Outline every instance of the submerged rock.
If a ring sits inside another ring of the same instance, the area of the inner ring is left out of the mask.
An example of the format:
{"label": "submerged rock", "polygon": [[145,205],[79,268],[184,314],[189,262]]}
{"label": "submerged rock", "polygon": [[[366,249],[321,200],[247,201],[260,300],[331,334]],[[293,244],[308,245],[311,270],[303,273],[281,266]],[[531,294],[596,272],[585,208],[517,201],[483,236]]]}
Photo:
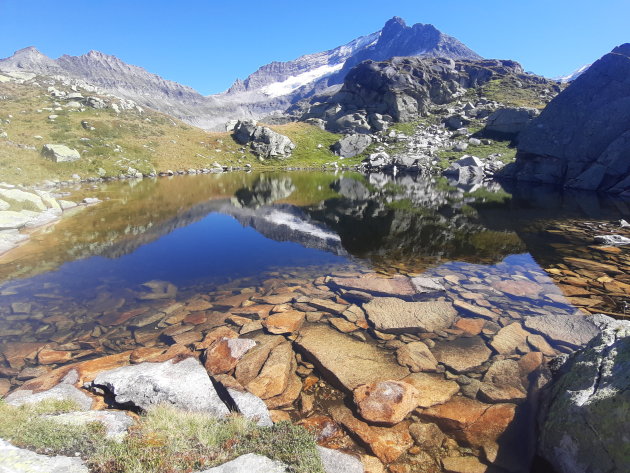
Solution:
{"label": "submerged rock", "polygon": [[585,348],[572,355],[554,376],[547,400],[547,407],[540,416],[539,453],[550,462],[559,473],[596,473],[630,471],[630,322],[614,320],[604,316],[595,316],[594,320],[603,330]]}
{"label": "submerged rock", "polygon": [[394,333],[419,331],[420,332],[433,332],[450,327],[456,318],[457,313],[452,304],[448,302],[433,301],[423,302],[408,302],[395,298],[383,297],[376,298],[363,306],[368,318],[379,331]]}
{"label": "submerged rock", "polygon": [[408,375],[409,371],[394,361],[393,355],[389,352],[366,342],[360,341],[350,336],[341,333],[332,328],[325,326],[317,325],[304,327],[295,343],[299,349],[303,351],[308,359],[318,366],[320,370],[339,386],[350,391],[360,385],[388,379],[401,379]]}

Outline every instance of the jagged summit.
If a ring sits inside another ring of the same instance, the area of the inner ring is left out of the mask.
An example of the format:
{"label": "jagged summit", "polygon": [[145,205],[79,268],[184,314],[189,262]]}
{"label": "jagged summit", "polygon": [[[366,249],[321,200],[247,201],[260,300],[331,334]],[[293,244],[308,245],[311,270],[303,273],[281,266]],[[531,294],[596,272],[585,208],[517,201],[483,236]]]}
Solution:
{"label": "jagged summit", "polygon": [[365,60],[384,60],[397,56],[415,56],[446,57],[456,59],[483,59],[455,38],[442,33],[432,25],[419,23],[409,27],[402,18],[395,16],[386,22],[381,30],[366,36],[360,37],[342,46],[323,52],[302,56],[292,61],[284,62],[274,62],[262,67],[244,80],[237,79],[226,93],[231,94],[255,91],[259,91],[270,97],[278,97],[294,93],[299,89],[306,87],[298,94],[302,98],[328,86],[342,83],[348,71],[357,64]]}

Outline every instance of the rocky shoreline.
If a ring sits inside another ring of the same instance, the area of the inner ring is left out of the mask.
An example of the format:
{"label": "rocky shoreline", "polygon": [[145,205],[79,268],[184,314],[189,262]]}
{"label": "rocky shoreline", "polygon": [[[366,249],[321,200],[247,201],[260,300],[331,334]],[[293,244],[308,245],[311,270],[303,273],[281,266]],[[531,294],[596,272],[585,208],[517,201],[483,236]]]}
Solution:
{"label": "rocky shoreline", "polygon": [[[165,400],[186,409],[195,392],[212,393],[197,381],[189,383],[150,381],[154,370],[158,379],[181,380],[176,371],[187,367],[228,393],[231,406],[264,422],[291,420],[314,432],[320,445],[359,455],[366,471],[480,471],[498,467],[503,471],[526,471],[533,454],[534,435],[527,412],[536,409],[538,393],[551,377],[547,366],[558,354],[574,352],[599,333],[598,327],[583,315],[562,312],[554,283],[524,269],[522,273],[486,275],[490,283],[481,283],[472,264],[467,272],[443,269],[418,276],[385,276],[369,272],[348,271],[323,277],[316,274],[271,275],[252,286],[241,280],[213,291],[177,297],[178,288],[167,282],[150,282],[135,293],[136,303],[120,305],[115,299],[105,298],[94,309],[100,314],[96,328],[78,333],[55,315],[40,320],[56,328],[55,343],[11,342],[3,344],[2,390],[11,392],[8,401],[36,392],[49,392],[62,382],[94,401],[100,410],[145,408]],[[31,304],[14,302],[5,316],[19,324],[38,315]],[[224,413],[228,411],[216,397],[214,401],[195,401],[196,407],[207,404]],[[168,390],[192,389],[191,395],[170,395]],[[529,439],[530,443],[510,443],[514,435]],[[505,296],[511,301],[509,310],[502,305]],[[133,373],[139,370],[144,374],[141,383]]]}

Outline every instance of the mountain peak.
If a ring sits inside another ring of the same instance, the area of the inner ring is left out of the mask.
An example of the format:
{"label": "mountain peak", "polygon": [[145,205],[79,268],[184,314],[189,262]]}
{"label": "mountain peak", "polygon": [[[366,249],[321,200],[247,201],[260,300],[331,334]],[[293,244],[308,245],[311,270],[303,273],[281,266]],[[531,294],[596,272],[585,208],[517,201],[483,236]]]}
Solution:
{"label": "mountain peak", "polygon": [[407,25],[404,19],[400,17],[396,16],[395,16],[388,20],[385,24],[385,25],[383,29],[385,29],[388,27],[393,27],[397,25],[402,26],[403,28],[407,26]]}
{"label": "mountain peak", "polygon": [[29,46],[15,51],[13,56],[34,55],[44,55],[34,46]]}

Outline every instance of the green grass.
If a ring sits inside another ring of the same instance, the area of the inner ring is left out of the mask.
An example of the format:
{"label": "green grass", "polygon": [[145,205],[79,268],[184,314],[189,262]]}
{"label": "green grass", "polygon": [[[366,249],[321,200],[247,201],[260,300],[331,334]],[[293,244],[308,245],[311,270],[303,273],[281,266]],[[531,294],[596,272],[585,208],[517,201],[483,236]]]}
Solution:
{"label": "green grass", "polygon": [[82,426],[62,425],[43,416],[47,414],[57,414],[72,411],[78,409],[73,402],[65,401],[44,401],[35,405],[26,405],[18,407],[9,406],[0,399],[0,438],[4,439],[17,446],[29,448],[44,453],[64,454],[73,456],[78,452],[83,456],[91,455],[102,442],[104,430],[101,424],[91,424]]}
{"label": "green grass", "polygon": [[[69,180],[73,174],[79,174],[82,178],[115,176],[128,173],[128,167],[144,173],[209,168],[217,161],[220,165],[239,167],[249,164],[255,169],[265,170],[289,167],[318,167],[339,159],[329,149],[339,136],[305,123],[293,123],[270,127],[281,133],[287,135],[297,146],[290,158],[261,161],[249,149],[235,142],[228,132],[208,132],[149,109],[141,113],[135,110],[125,110],[118,114],[110,109],[98,109],[47,111],[42,109],[53,107],[54,100],[42,89],[29,83],[21,84],[0,82],[0,95],[10,97],[3,101],[0,113],[0,129],[7,132],[9,138],[0,138],[0,175],[3,181],[18,184],[35,184],[47,180]],[[71,163],[55,163],[41,157],[41,149],[45,143],[63,144],[80,152],[81,159]],[[352,164],[359,162],[359,158],[342,160],[340,164]],[[80,124],[85,120],[96,129],[87,130]],[[59,115],[54,121],[47,118],[50,114]]]}
{"label": "green grass", "polygon": [[[541,91],[551,88],[548,84],[527,83],[524,79],[508,76],[503,78],[490,81],[482,86],[478,91],[480,96],[484,96],[491,100],[503,103],[508,106],[520,107],[543,108],[546,106],[546,101],[540,98]],[[521,87],[518,86],[517,81],[521,83]]]}
{"label": "green grass", "polygon": [[284,421],[268,428],[260,427],[239,415],[234,415],[224,419],[217,419],[206,413],[182,411],[171,406],[159,406],[149,411],[139,419],[122,442],[118,443],[104,438],[104,428],[96,423],[80,426],[63,425],[41,415],[72,411],[77,407],[67,402],[45,402],[37,405],[14,407],[0,401],[0,437],[18,446],[32,449],[49,454],[65,454],[74,456],[78,452],[87,462],[94,473],[182,473],[216,466],[247,453],[256,453],[287,464],[293,473],[324,473],[314,437],[302,427]]}

